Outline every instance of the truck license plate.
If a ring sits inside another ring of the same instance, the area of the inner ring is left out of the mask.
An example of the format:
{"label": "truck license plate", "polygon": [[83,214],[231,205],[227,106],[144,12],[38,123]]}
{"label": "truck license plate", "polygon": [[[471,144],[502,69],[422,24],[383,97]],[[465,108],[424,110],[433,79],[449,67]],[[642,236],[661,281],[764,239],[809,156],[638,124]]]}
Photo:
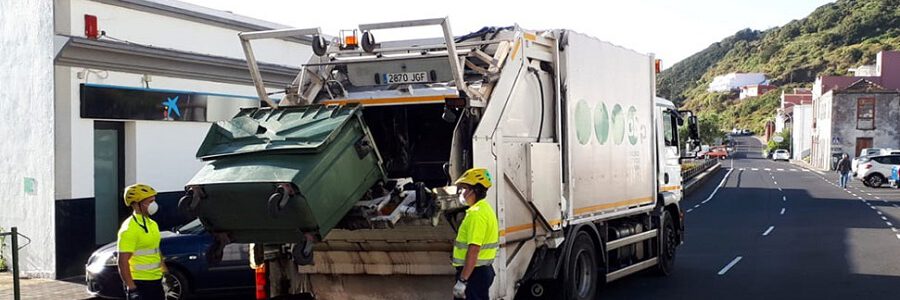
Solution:
{"label": "truck license plate", "polygon": [[427,72],[409,72],[407,73],[388,73],[384,74],[383,83],[386,84],[391,84],[414,83],[421,83],[428,82],[429,80]]}

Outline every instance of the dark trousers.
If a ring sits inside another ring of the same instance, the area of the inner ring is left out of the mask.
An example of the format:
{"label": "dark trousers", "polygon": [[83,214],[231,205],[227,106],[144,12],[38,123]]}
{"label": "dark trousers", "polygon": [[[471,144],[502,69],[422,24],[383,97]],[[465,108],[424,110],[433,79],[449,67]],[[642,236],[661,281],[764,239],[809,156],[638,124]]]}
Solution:
{"label": "dark trousers", "polygon": [[[466,300],[489,300],[489,290],[495,276],[495,273],[491,265],[475,267],[468,279],[466,286]],[[456,278],[458,279],[462,271],[462,267],[456,267]]]}
{"label": "dark trousers", "polygon": [[161,280],[134,280],[139,295],[141,300],[165,300],[165,296]]}

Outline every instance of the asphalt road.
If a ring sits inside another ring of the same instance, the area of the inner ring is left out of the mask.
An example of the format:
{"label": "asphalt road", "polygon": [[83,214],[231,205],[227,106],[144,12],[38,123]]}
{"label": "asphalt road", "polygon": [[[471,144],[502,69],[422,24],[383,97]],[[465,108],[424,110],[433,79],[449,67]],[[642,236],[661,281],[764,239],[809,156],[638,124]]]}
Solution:
{"label": "asphalt road", "polygon": [[762,158],[760,141],[751,137],[739,137],[733,157],[723,162],[723,168],[698,190],[682,202],[686,212],[686,241],[677,251],[675,272],[666,278],[641,273],[603,286],[600,298],[611,299],[837,299],[861,298],[900,299],[900,190],[864,187],[860,181],[853,181],[849,190],[837,188],[837,174],[811,171],[787,162],[775,162]]}

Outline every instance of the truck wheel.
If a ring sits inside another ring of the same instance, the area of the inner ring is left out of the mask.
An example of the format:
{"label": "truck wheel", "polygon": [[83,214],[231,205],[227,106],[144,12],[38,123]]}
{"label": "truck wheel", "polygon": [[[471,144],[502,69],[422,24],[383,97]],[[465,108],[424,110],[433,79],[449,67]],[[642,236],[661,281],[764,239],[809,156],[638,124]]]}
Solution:
{"label": "truck wheel", "polygon": [[574,239],[566,269],[565,285],[566,299],[589,300],[594,299],[597,292],[598,281],[601,274],[598,273],[597,260],[597,256],[593,242],[588,233],[582,231],[576,234]]}
{"label": "truck wheel", "polygon": [[673,270],[677,244],[677,233],[671,216],[668,211],[664,211],[661,223],[659,243],[661,243],[660,252],[658,259],[658,264],[656,268],[656,273],[661,276],[668,276]]}

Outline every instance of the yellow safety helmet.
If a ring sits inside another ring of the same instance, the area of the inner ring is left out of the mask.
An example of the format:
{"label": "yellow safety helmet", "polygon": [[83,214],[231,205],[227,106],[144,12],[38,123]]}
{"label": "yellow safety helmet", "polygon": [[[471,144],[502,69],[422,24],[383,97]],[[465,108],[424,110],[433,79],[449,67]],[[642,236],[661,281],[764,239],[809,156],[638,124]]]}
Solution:
{"label": "yellow safety helmet", "polygon": [[134,184],[129,186],[125,189],[124,196],[124,202],[126,206],[130,206],[132,204],[157,195],[157,192],[151,187],[147,185],[143,184]]}
{"label": "yellow safety helmet", "polygon": [[486,168],[473,168],[466,171],[456,180],[454,184],[458,184],[462,183],[474,186],[477,184],[481,184],[484,188],[491,188],[492,184],[492,180],[490,174]]}

